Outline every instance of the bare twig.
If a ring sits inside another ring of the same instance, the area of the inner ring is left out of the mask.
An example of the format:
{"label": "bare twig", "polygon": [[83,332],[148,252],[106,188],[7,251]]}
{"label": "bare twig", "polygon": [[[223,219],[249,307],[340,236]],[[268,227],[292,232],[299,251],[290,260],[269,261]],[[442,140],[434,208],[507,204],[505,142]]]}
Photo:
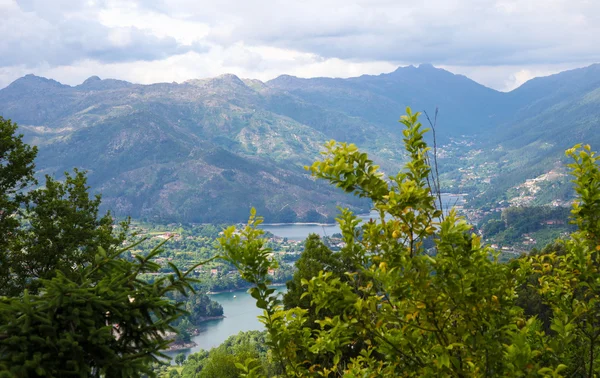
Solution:
{"label": "bare twig", "polygon": [[437,156],[437,144],[436,131],[439,108],[437,106],[436,108],[434,117],[434,121],[432,122],[426,110],[424,113],[429,123],[432,130],[433,138],[433,143],[434,151],[433,156],[435,172],[433,179],[434,183],[435,190],[435,194],[439,200],[440,208],[442,212],[441,219],[444,220],[444,210],[441,195],[441,188],[439,178],[439,174]]}

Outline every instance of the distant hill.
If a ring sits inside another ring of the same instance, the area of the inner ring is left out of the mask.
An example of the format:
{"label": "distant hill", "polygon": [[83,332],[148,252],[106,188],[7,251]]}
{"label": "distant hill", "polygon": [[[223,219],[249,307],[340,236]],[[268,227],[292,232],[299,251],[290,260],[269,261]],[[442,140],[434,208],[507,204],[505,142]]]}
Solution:
{"label": "distant hill", "polygon": [[437,106],[442,110],[443,117],[440,119],[439,130],[445,136],[466,133],[478,133],[494,125],[501,109],[497,106],[502,100],[504,94],[481,85],[462,75],[456,75],[428,64],[422,64],[417,67],[412,66],[402,67],[391,73],[374,76],[368,75],[346,79],[317,78],[311,79],[302,79],[285,75],[265,83],[269,86],[294,95],[309,103],[315,104],[375,123],[383,127],[396,127],[395,122],[407,106],[419,111],[426,110],[432,114]]}
{"label": "distant hill", "polygon": [[[358,211],[366,211],[369,205],[310,178],[302,167],[318,158],[323,143],[331,139],[352,142],[368,152],[388,172],[398,171],[403,158],[401,128],[397,121],[406,106],[433,113],[437,105],[440,109],[438,136],[442,139],[465,134],[476,134],[490,150],[502,145],[502,157],[516,162],[498,175],[498,180],[526,167],[530,174],[545,170],[575,140],[596,142],[600,109],[600,69],[598,65],[533,80],[509,93],[496,92],[469,79],[429,65],[402,67],[389,74],[342,79],[319,78],[303,79],[285,75],[267,82],[224,75],[210,79],[143,85],[94,77],[77,86],[64,85],[52,80],[30,75],[19,79],[0,91],[0,115],[17,121],[29,142],[39,146],[38,168],[44,173],[58,176],[75,166],[88,170],[91,186],[103,194],[104,204],[117,214],[162,221],[205,222],[243,221],[247,218],[249,206],[255,206],[268,222],[324,221],[337,213],[336,206],[346,206]],[[510,179],[497,186],[509,187],[515,179]]]}
{"label": "distant hill", "polygon": [[[484,148],[501,152],[494,152],[494,160],[507,161],[480,202],[492,202],[504,197],[507,190],[528,178],[533,178],[557,167],[563,167],[567,162],[563,151],[578,143],[590,144],[595,150],[600,150],[600,63],[588,67],[562,72],[558,74],[533,79],[505,95],[506,118],[495,126],[489,134]],[[561,192],[568,193],[571,186],[569,180],[564,180]]]}

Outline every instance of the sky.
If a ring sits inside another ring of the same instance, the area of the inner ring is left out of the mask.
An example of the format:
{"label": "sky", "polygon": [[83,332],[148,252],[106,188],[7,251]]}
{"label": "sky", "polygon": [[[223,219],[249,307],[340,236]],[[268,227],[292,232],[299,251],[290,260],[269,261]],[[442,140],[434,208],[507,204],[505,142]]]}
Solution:
{"label": "sky", "polygon": [[399,66],[428,63],[468,77],[491,88],[504,91],[513,89],[532,78],[600,62],[600,45],[595,38],[600,35],[600,0],[305,0],[301,1],[229,0],[0,0],[0,89],[28,73],[55,79],[66,84],[75,85],[94,75],[140,83],[177,82],[232,73],[244,78],[268,80],[284,73],[301,77],[345,77],[391,72]]}

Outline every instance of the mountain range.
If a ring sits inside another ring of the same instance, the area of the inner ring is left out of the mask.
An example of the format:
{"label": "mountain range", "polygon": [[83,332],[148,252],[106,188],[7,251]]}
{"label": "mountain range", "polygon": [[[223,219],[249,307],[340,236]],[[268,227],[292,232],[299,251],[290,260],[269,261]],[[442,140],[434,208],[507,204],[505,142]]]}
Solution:
{"label": "mountain range", "polygon": [[[531,80],[511,92],[498,92],[462,76],[426,64],[399,68],[391,73],[343,79],[323,78],[306,79],[285,75],[266,82],[241,78],[228,74],[209,79],[142,85],[116,80],[91,77],[78,86],[64,85],[56,81],[32,75],[22,77],[0,91],[0,115],[18,123],[28,142],[39,146],[37,166],[40,173],[60,177],[63,172],[75,167],[87,170],[90,186],[103,195],[103,204],[117,215],[166,222],[235,222],[247,219],[249,207],[253,205],[268,222],[319,221],[331,220],[340,205],[358,211],[368,211],[369,204],[312,179],[302,167],[319,157],[322,144],[331,139],[355,143],[387,171],[393,173],[401,167],[403,158],[401,126],[397,122],[407,106],[433,114],[437,106],[440,110],[436,131],[439,144],[469,135],[477,142],[463,148],[468,151],[477,149],[481,161],[500,161],[482,193],[472,193],[489,202],[499,201],[513,186],[562,164],[563,151],[578,141],[600,146],[600,137],[597,132],[600,119],[600,64]],[[458,169],[457,161],[448,160],[449,172]]]}

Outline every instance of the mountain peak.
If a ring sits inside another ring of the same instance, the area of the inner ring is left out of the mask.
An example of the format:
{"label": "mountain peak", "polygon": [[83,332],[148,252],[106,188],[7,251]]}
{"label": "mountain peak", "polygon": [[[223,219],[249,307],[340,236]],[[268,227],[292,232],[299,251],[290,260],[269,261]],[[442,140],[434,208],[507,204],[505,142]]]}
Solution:
{"label": "mountain peak", "polygon": [[246,86],[244,82],[237,76],[234,74],[226,73],[216,77],[215,80],[218,80],[223,82],[232,84],[237,85]]}
{"label": "mountain peak", "polygon": [[294,84],[295,85],[302,81],[302,79],[298,78],[298,77],[286,74],[284,74],[277,76],[277,77],[266,82],[267,86],[276,86],[274,87],[283,86],[283,87]]}
{"label": "mountain peak", "polygon": [[423,72],[446,71],[442,69],[434,66],[433,64],[429,63],[422,63],[416,66],[415,65],[401,66],[392,72],[391,71],[392,74],[397,73],[414,72],[418,71]]}
{"label": "mountain peak", "polygon": [[54,80],[32,74],[28,74],[17,79],[10,84],[7,88],[24,88],[41,86],[62,87],[68,87]]}
{"label": "mountain peak", "polygon": [[82,85],[91,84],[91,83],[101,81],[101,79],[97,76],[94,75],[85,80],[82,84]]}
{"label": "mountain peak", "polygon": [[20,81],[27,82],[38,82],[51,83],[49,82],[55,83],[59,83],[55,81],[56,80],[46,78],[44,77],[35,75],[30,73],[14,81],[16,82]]}
{"label": "mountain peak", "polygon": [[187,80],[183,83],[196,86],[222,86],[224,85],[228,87],[247,87],[243,80],[233,74],[227,73],[212,78],[194,79]]}
{"label": "mountain peak", "polygon": [[82,84],[76,86],[77,89],[92,90],[104,90],[117,89],[127,87],[133,85],[130,83],[125,81],[113,79],[102,79],[98,76],[94,75],[85,80]]}

